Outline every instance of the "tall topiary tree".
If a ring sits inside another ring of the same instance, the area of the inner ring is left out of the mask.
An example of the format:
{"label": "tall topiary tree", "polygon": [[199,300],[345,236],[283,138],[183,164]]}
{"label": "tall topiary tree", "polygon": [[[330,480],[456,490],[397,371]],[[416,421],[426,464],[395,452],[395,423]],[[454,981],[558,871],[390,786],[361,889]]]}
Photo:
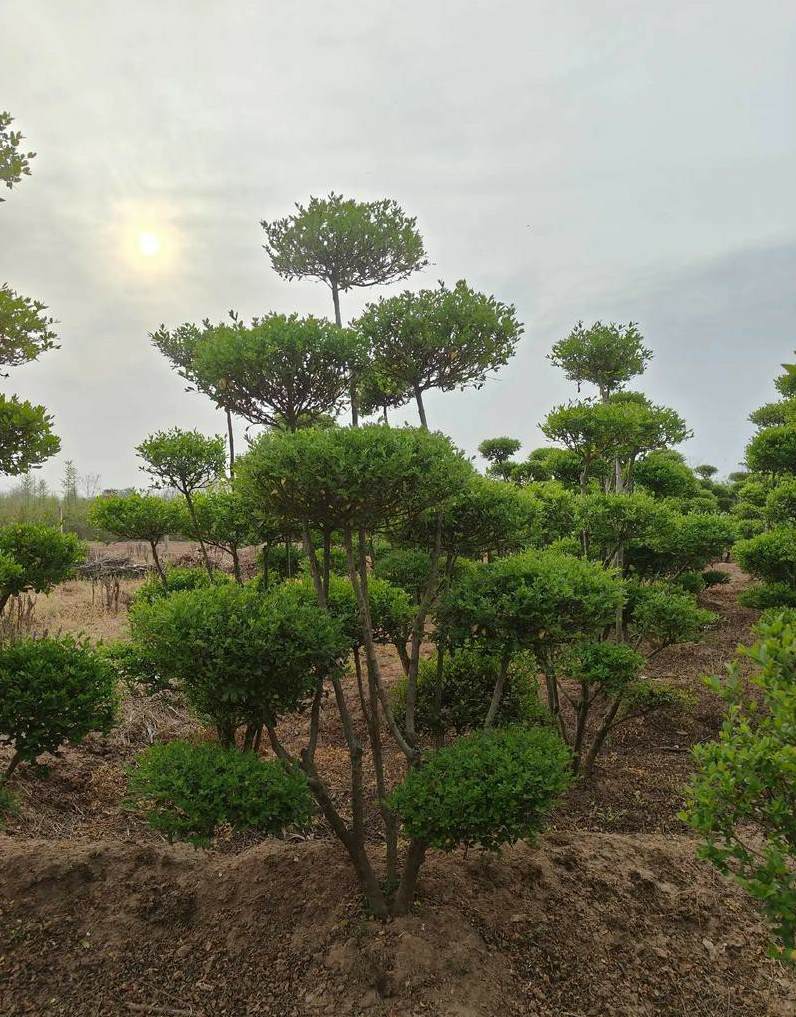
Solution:
{"label": "tall topiary tree", "polygon": [[388,391],[407,394],[415,399],[422,426],[427,427],[423,393],[435,387],[447,391],[458,388],[481,387],[489,375],[506,364],[514,352],[524,329],[516,317],[514,306],[501,303],[491,296],[475,292],[462,279],[451,290],[442,283],[435,289],[403,293],[367,306],[355,325],[367,342],[372,358],[368,369]]}
{"label": "tall topiary tree", "polygon": [[[308,278],[318,279],[330,288],[336,324],[342,326],[340,294],[355,288],[383,285],[402,280],[428,264],[423,240],[416,226],[416,219],[407,216],[396,202],[390,199],[362,203],[331,192],[327,198],[311,197],[307,205],[296,204],[294,213],[281,219],[260,222],[266,234],[265,248],[275,272],[288,280]],[[352,384],[351,395],[353,424],[357,424],[358,416],[356,390]],[[352,378],[358,375],[362,362],[351,363]]]}
{"label": "tall topiary tree", "polygon": [[[427,845],[421,838],[411,839],[400,865],[398,846],[399,821],[385,785],[383,739],[386,729],[414,768],[422,757],[415,726],[417,671],[409,668],[404,724],[400,725],[394,713],[375,650],[374,624],[369,595],[368,537],[386,523],[408,519],[445,504],[446,499],[460,490],[472,469],[445,437],[419,429],[394,429],[373,425],[363,428],[271,434],[260,439],[239,465],[239,479],[251,498],[258,490],[284,520],[301,523],[316,597],[328,610],[330,585],[319,564],[313,531],[342,530],[350,578],[358,603],[362,643],[365,653],[367,685],[362,696],[387,845],[387,881],[381,886],[368,853],[364,827],[363,750],[351,710],[337,675],[330,676],[349,752],[351,771],[351,822],[347,822],[340,813],[316,767],[315,756],[322,690],[319,684],[312,707],[309,741],[300,761],[329,824],[346,847],[371,908],[379,915],[405,912],[413,900],[417,876]],[[414,615],[413,628],[421,632],[432,600],[439,573],[440,537],[432,550],[428,578]],[[290,758],[275,728],[267,727],[273,747],[286,761]]]}

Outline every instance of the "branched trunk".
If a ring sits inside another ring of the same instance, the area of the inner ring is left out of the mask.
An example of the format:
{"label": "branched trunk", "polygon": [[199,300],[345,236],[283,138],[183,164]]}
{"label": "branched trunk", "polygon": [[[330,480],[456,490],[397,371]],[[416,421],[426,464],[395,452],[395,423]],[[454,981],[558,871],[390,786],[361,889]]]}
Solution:
{"label": "branched trunk", "polygon": [[212,578],[213,572],[205,544],[201,536],[201,532],[191,492],[186,488],[183,492],[187,505],[189,513],[200,548],[201,555],[208,575]]}

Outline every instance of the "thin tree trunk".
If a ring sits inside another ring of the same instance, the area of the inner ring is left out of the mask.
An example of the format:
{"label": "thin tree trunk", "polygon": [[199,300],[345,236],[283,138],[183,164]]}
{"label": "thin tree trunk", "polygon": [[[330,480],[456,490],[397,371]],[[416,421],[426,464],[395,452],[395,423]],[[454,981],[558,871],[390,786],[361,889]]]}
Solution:
{"label": "thin tree trunk", "polygon": [[165,573],[159,558],[157,547],[157,541],[150,541],[151,550],[152,550],[154,564],[159,577],[165,588],[166,588],[167,584]]}
{"label": "thin tree trunk", "polygon": [[234,438],[231,409],[225,407],[228,434],[229,450],[229,467],[230,479],[234,481],[235,471],[235,453]]}
{"label": "thin tree trunk", "polygon": [[200,534],[200,529],[191,493],[186,488],[183,492],[192,522],[193,522],[196,534],[204,564],[209,576],[212,578],[213,573],[205,544]]}
{"label": "thin tree trunk", "polygon": [[583,767],[584,772],[591,777],[596,759],[610,731],[621,703],[621,699],[617,698],[610,707],[604,716],[587,755]]}
{"label": "thin tree trunk", "polygon": [[488,729],[492,727],[494,723],[501,703],[511,655],[510,647],[505,646],[501,656],[499,672],[494,688],[492,697],[484,722],[484,729]]}
{"label": "thin tree trunk", "polygon": [[[359,419],[356,382],[352,374],[349,393],[351,406],[352,426],[357,428]],[[335,318],[335,322],[338,327],[342,327],[342,321],[339,294],[339,289],[336,281],[331,281],[331,287]]]}
{"label": "thin tree trunk", "polygon": [[23,758],[19,751],[15,751],[6,769],[4,780],[7,780],[13,773]]}
{"label": "thin tree trunk", "polygon": [[324,593],[328,601],[331,566],[331,535],[328,531],[324,531],[323,538],[323,571],[322,578]]}
{"label": "thin tree trunk", "polygon": [[243,583],[239,556],[237,544],[232,543],[229,548],[233,563],[233,570],[236,582],[241,586]]}
{"label": "thin tree trunk", "polygon": [[270,541],[263,544],[262,552],[263,556],[263,586],[264,590],[268,590],[269,584],[269,568],[270,546]]}

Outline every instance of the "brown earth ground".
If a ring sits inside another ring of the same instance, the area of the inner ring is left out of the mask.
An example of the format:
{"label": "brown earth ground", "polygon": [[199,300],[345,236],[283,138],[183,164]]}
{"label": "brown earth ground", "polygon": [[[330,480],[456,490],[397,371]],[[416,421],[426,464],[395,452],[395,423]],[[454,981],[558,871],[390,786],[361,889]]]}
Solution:
{"label": "brown earth ground", "polygon": [[[696,843],[677,817],[690,767],[689,746],[716,735],[722,706],[700,681],[702,674],[720,671],[747,634],[755,615],[735,602],[746,579],[734,566],[724,565],[733,580],[703,596],[721,619],[703,642],[663,652],[649,670],[692,693],[694,706],[674,718],[647,718],[618,731],[603,758],[597,780],[577,786],[558,810],[537,848],[519,844],[499,857],[432,854],[423,872],[416,914],[383,926],[364,917],[346,861],[321,822],[306,838],[285,842],[221,836],[210,851],[170,846],[123,807],[126,765],[154,740],[205,735],[178,702],[127,697],[115,732],[64,750],[45,777],[20,769],[13,783],[20,804],[0,840],[0,1014],[96,1017],[137,1013],[188,1017],[328,1014],[463,1017],[501,1013],[539,1017],[796,1015],[796,979],[765,955],[767,934],[747,896],[695,857]],[[118,613],[86,582],[67,583],[35,605],[36,624],[52,631],[84,631],[95,639],[126,635],[125,603],[137,583],[124,582]],[[338,720],[330,704],[324,713],[317,761],[341,805],[345,800],[347,761]],[[294,748],[304,739],[305,719],[297,715],[282,723],[281,736]],[[381,658],[388,682],[400,677],[400,664],[387,648]],[[389,760],[391,775],[398,780],[403,766],[397,755]],[[191,551],[172,547],[175,559]]]}

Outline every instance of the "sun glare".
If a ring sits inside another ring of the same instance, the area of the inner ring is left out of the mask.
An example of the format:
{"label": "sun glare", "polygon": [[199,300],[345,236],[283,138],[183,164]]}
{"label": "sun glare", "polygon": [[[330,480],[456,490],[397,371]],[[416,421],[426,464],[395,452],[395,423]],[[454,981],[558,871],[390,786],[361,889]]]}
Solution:
{"label": "sun glare", "polygon": [[159,238],[155,233],[148,231],[141,231],[138,235],[137,243],[140,254],[146,257],[153,257],[160,253],[161,247],[161,243]]}

